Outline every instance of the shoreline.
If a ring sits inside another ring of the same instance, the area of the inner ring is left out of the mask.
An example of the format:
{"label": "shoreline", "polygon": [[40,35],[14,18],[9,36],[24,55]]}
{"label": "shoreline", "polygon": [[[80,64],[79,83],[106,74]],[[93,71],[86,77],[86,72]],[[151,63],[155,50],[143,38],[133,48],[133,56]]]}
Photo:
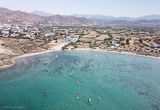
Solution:
{"label": "shoreline", "polygon": [[[148,56],[138,54],[129,52],[122,52],[110,51],[99,49],[84,48],[75,48],[77,49],[73,49],[73,51],[94,51],[105,52],[118,53],[130,55],[135,55],[145,57],[157,59],[160,59],[160,57]],[[5,65],[0,67],[0,69],[3,69],[13,66],[15,62],[14,60],[18,58],[25,57],[33,56],[36,55],[50,52],[57,51],[61,51],[63,50],[55,49],[50,49],[52,50],[47,50],[39,52],[25,54],[18,56],[15,57],[10,60],[13,62],[13,63],[9,65]],[[68,49],[67,51],[69,51]]]}
{"label": "shoreline", "polygon": [[0,69],[3,69],[13,66],[15,62],[14,60],[18,58],[25,57],[33,56],[36,55],[50,52],[57,51],[61,51],[59,50],[55,50],[51,49],[53,50],[47,50],[39,52],[31,53],[24,54],[19,56],[17,56],[11,59],[11,60],[13,63],[9,65],[4,65],[0,67]]}
{"label": "shoreline", "polygon": [[148,56],[138,54],[129,52],[123,52],[109,51],[100,49],[96,49],[86,48],[77,48],[73,50],[77,50],[82,51],[80,50],[84,51],[83,50],[96,51],[105,52],[118,53],[130,55],[135,55],[145,57],[157,59],[160,59],[160,57]]}
{"label": "shoreline", "polygon": [[12,60],[11,58],[12,64],[8,65],[6,65],[0,66],[0,70],[3,69],[13,66],[15,62],[14,60],[18,58],[25,57],[32,56],[45,53],[56,51],[61,51],[61,48],[65,45],[67,44],[65,43],[61,43],[51,48],[49,49],[51,50],[46,50],[38,52],[30,53],[23,54],[12,58]]}

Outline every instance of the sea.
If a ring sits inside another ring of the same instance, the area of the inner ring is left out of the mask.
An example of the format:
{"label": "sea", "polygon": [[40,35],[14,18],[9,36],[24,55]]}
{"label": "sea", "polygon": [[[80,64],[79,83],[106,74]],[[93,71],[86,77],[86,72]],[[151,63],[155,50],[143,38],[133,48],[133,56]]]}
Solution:
{"label": "sea", "polygon": [[[160,60],[155,58],[151,58],[140,56],[123,54],[119,53],[88,51],[55,51],[37,55],[19,58],[15,58],[15,63],[12,67],[6,68],[0,70],[0,110],[160,110]],[[89,96],[91,96],[91,100],[89,103]],[[77,96],[79,93],[79,98],[77,101]],[[97,98],[100,97],[100,100]]]}

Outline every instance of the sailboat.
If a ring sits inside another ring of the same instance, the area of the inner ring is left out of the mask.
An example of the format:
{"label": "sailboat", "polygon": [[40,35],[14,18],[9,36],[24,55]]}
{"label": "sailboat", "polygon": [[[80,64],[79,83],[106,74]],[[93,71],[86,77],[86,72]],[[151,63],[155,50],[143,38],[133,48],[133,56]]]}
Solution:
{"label": "sailboat", "polygon": [[77,101],[79,98],[79,93],[77,96]]}
{"label": "sailboat", "polygon": [[89,103],[91,100],[91,96],[89,96],[89,101],[88,99]]}
{"label": "sailboat", "polygon": [[58,54],[56,54],[56,60],[58,58]]}
{"label": "sailboat", "polygon": [[98,100],[100,100],[100,96],[99,95]]}

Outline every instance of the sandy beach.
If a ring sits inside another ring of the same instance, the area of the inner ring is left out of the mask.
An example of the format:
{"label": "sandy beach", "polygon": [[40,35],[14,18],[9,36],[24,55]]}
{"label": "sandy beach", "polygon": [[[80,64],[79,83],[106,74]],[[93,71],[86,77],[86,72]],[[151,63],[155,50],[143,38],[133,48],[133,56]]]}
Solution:
{"label": "sandy beach", "polygon": [[[13,65],[14,63],[14,59],[18,58],[31,56],[45,53],[55,51],[61,51],[61,48],[65,45],[67,44],[65,43],[61,43],[55,46],[49,50],[44,51],[40,52],[25,54],[24,54],[20,56],[18,56],[12,59],[13,64],[9,65],[5,65],[0,67],[0,69],[9,67]],[[85,51],[83,50],[88,51],[97,51],[106,52],[119,53],[123,54],[134,55],[146,57],[158,59],[160,59],[160,57],[147,56],[141,55],[135,53],[127,52],[122,52],[110,51],[104,50],[97,48],[98,49],[84,48],[77,48],[72,51],[78,50],[76,51]]]}
{"label": "sandy beach", "polygon": [[[21,58],[22,57],[34,56],[34,55],[43,54],[43,53],[52,52],[52,51],[61,51],[61,49],[63,46],[66,45],[67,43],[61,43],[51,48],[50,50],[42,51],[42,52],[36,52],[36,53],[28,53],[28,54],[24,54],[20,56],[18,56],[12,59],[12,61],[13,63],[11,65],[4,65],[4,66],[0,66],[0,69],[5,68],[12,66],[14,64],[14,59],[16,59],[16,58]],[[1,49],[1,48],[0,48]],[[1,50],[0,51],[1,51]]]}

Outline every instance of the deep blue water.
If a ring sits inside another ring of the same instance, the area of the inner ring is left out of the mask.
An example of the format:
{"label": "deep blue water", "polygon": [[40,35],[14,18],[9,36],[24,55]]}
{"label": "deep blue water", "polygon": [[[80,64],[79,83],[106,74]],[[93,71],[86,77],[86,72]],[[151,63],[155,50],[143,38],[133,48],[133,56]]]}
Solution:
{"label": "deep blue water", "polygon": [[[15,65],[7,69],[0,70],[0,109],[14,109],[37,110],[160,110],[160,60],[156,59],[139,56],[122,54],[118,53],[97,52],[87,51],[60,51],[58,52],[52,52],[24,58],[19,58],[15,60]],[[91,102],[87,102],[90,95],[91,97]],[[79,92],[79,98],[77,101],[76,98]],[[98,100],[98,96],[102,97]],[[46,61],[48,64],[44,65]],[[79,79],[79,85],[77,82]],[[60,53],[59,55],[56,53]]]}

